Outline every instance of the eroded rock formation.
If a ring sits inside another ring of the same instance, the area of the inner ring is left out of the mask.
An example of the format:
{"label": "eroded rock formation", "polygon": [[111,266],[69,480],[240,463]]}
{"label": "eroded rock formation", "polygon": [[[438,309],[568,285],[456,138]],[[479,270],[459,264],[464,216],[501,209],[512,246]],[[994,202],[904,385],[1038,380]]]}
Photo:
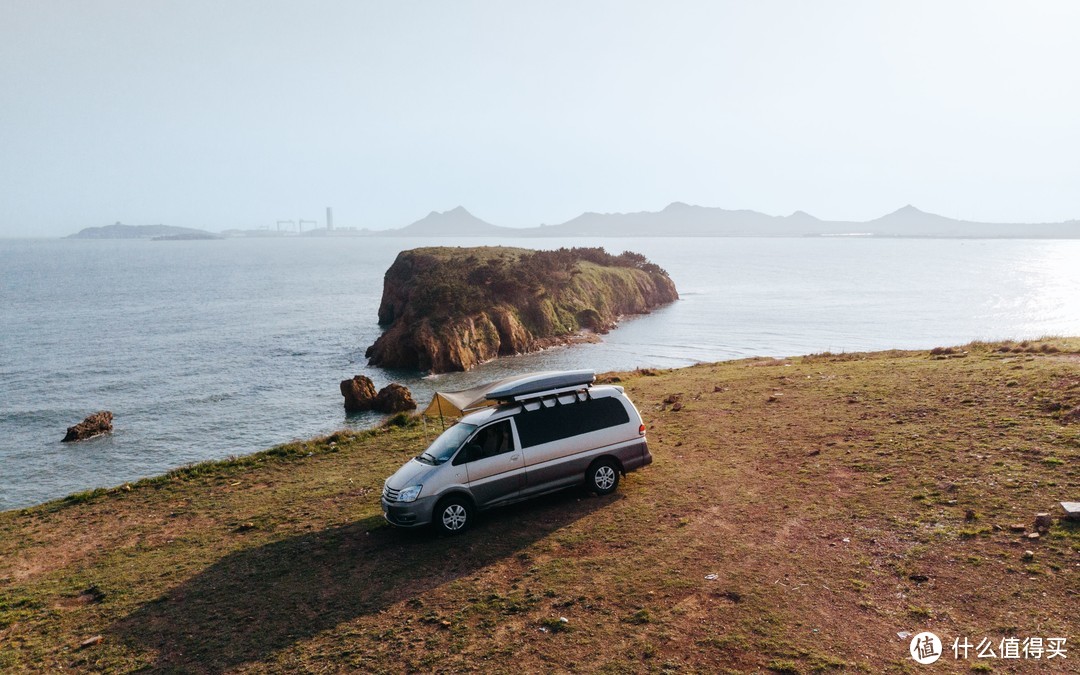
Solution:
{"label": "eroded rock formation", "polygon": [[357,375],[350,379],[341,381],[340,390],[345,399],[344,404],[346,412],[350,413],[366,411],[372,409],[372,404],[377,394],[373,382],[368,378],[362,375]]}
{"label": "eroded rock formation", "polygon": [[645,313],[653,308],[677,300],[679,295],[667,273],[640,255],[628,252],[616,257],[600,249],[565,249],[542,251],[501,247],[454,248],[440,247],[402,251],[386,273],[378,320],[388,329],[366,352],[372,365],[443,372],[466,370],[498,356],[529,352],[557,344],[595,340],[595,335],[612,329],[620,316]]}
{"label": "eroded rock formation", "polygon": [[344,404],[347,413],[361,412],[371,410],[387,413],[394,413],[411,410],[417,407],[409,389],[401,384],[393,383],[388,385],[377,392],[372,381],[364,375],[357,375],[350,379],[341,381],[340,390],[345,399]]}
{"label": "eroded rock formation", "polygon": [[76,425],[67,428],[67,433],[61,442],[72,442],[84,440],[112,431],[113,414],[109,411],[101,411],[90,415],[81,422]]}
{"label": "eroded rock formation", "polygon": [[414,400],[409,389],[400,384],[392,383],[380,390],[377,395],[372,408],[380,412],[391,413],[397,413],[416,409],[417,405]]}

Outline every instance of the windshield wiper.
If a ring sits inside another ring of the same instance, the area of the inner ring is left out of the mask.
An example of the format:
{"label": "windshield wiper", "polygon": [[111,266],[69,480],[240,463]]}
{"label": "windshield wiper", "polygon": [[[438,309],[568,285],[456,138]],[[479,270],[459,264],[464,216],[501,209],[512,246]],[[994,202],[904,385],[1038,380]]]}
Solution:
{"label": "windshield wiper", "polygon": [[430,458],[430,462],[434,465],[438,464],[437,458],[426,451],[420,455],[418,459],[422,459],[426,456]]}

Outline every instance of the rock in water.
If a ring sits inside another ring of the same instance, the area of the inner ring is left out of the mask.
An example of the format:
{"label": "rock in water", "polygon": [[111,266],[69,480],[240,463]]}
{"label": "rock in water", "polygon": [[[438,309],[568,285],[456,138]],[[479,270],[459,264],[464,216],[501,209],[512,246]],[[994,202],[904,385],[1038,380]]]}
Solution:
{"label": "rock in water", "polygon": [[373,403],[372,408],[378,411],[386,413],[396,413],[416,409],[417,406],[408,388],[400,384],[392,383],[379,391]]}
{"label": "rock in water", "polygon": [[112,426],[113,414],[109,411],[101,411],[90,415],[77,425],[68,428],[65,436],[61,442],[71,442],[85,440],[112,431]]}
{"label": "rock in water", "polygon": [[640,255],[629,252],[614,256],[599,248],[580,248],[540,251],[503,247],[425,247],[401,252],[386,273],[378,317],[386,330],[365,352],[370,364],[387,368],[413,369],[435,373],[467,370],[497,357],[536,351],[556,345],[598,341],[596,334],[611,330],[622,316],[640,314],[678,299],[678,292],[666,272]]}
{"label": "rock in water", "polygon": [[345,399],[344,406],[347,413],[360,412],[370,410],[377,395],[375,387],[370,379],[361,375],[356,375],[352,379],[340,381],[340,390]]}

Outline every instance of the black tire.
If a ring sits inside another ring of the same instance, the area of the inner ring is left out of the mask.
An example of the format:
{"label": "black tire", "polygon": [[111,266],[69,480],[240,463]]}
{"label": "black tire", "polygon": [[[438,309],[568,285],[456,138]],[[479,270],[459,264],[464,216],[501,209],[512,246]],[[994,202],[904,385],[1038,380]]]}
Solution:
{"label": "black tire", "polygon": [[597,495],[601,496],[613,493],[618,487],[620,473],[618,465],[610,459],[601,459],[592,464],[586,473],[586,488]]}
{"label": "black tire", "polygon": [[433,522],[437,530],[446,535],[454,535],[461,534],[471,526],[475,517],[475,510],[470,501],[462,497],[451,496],[441,501],[436,507],[433,513]]}

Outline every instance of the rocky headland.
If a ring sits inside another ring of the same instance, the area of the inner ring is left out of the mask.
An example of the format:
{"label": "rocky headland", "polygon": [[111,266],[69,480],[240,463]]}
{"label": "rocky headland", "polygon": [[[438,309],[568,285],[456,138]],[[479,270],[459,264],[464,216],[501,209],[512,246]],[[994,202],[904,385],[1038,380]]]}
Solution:
{"label": "rocky headland", "polygon": [[439,372],[462,371],[499,356],[524,353],[606,332],[614,327],[620,316],[645,313],[679,298],[674,284],[666,272],[638,253],[609,254],[601,248],[578,248],[543,251],[504,247],[429,247],[402,251],[386,273],[378,321],[388,329],[365,353],[372,365]]}

